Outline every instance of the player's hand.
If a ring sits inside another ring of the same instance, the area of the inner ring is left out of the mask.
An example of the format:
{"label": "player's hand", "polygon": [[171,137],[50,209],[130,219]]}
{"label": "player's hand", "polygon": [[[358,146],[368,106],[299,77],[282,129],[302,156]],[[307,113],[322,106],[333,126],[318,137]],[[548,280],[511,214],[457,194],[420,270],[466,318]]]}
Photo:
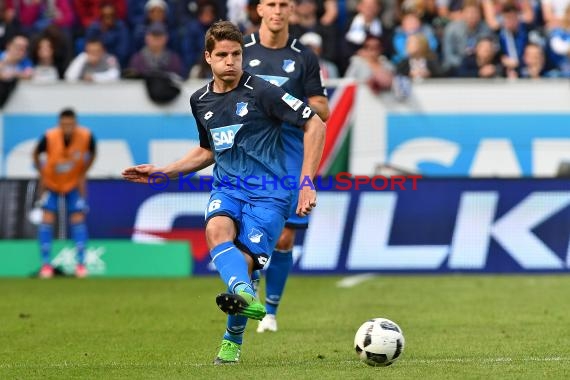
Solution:
{"label": "player's hand", "polygon": [[130,167],[124,169],[122,173],[122,177],[126,180],[133,182],[140,183],[148,183],[149,177],[151,174],[160,171],[154,165],[148,164],[139,165]]}
{"label": "player's hand", "polygon": [[301,187],[299,191],[299,196],[298,203],[296,211],[296,214],[300,216],[305,216],[309,215],[312,210],[317,204],[316,200],[317,196],[314,186],[307,186],[309,185]]}

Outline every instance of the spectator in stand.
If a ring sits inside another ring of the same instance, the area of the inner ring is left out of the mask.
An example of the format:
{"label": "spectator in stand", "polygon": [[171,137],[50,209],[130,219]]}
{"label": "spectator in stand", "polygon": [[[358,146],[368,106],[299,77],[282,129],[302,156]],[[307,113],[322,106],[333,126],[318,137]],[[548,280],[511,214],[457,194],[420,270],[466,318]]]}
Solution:
{"label": "spectator in stand", "polygon": [[217,7],[216,9],[215,3],[209,1],[200,4],[197,13],[197,18],[188,22],[183,32],[181,49],[183,61],[187,70],[200,62],[204,49],[204,42],[205,34],[208,29],[218,18]]}
{"label": "spectator in stand", "polygon": [[118,18],[115,6],[111,3],[102,3],[100,10],[100,19],[93,22],[86,32],[86,38],[91,39],[96,38],[101,39],[105,47],[106,51],[118,58],[121,66],[126,66],[132,50],[131,45],[130,34],[125,22]]}
{"label": "spectator in stand", "polygon": [[382,54],[382,41],[377,37],[369,34],[366,38],[361,48],[351,57],[349,65],[345,73],[345,77],[354,79],[358,81],[367,83],[373,92],[378,93],[391,89],[394,72],[394,67],[387,57]]}
{"label": "spectator in stand", "polygon": [[513,4],[506,4],[502,11],[502,17],[501,28],[499,32],[499,42],[500,46],[501,62],[506,71],[506,76],[510,78],[514,78],[518,77],[522,61],[525,48],[529,41],[529,27],[527,24],[520,22],[520,16],[518,8]]}
{"label": "spectator in stand", "polygon": [[[178,31],[176,24],[170,19],[174,19],[170,15],[170,8],[168,4],[165,0],[148,0],[144,5],[144,16],[137,24],[133,25],[132,43],[134,51],[139,51],[145,44],[146,36],[148,28],[154,23],[160,23],[164,24],[168,32],[168,47],[172,50],[179,50]],[[143,2],[139,0],[138,4],[142,4]]]}
{"label": "spectator in stand", "polygon": [[453,21],[461,19],[461,11],[463,8],[464,0],[435,0],[437,12],[438,17],[445,22],[448,20]]}
{"label": "spectator in stand", "polygon": [[60,80],[58,69],[55,65],[55,51],[51,40],[45,36],[39,38],[33,43],[31,57],[34,67],[33,75],[31,79],[35,82],[46,83],[54,83]]}
{"label": "spectator in stand", "polygon": [[149,25],[145,38],[145,48],[134,54],[127,69],[129,76],[143,77],[152,72],[165,72],[174,73],[181,77],[185,77],[186,75],[181,59],[177,53],[168,49],[167,44],[169,38],[167,29],[165,25],[157,22]]}
{"label": "spectator in stand", "polygon": [[448,76],[457,76],[457,70],[466,56],[474,52],[477,41],[482,37],[493,35],[488,26],[481,19],[481,11],[477,0],[467,0],[464,4],[460,18],[448,24],[445,28],[442,45],[443,67]]}
{"label": "spectator in stand", "polygon": [[100,20],[100,13],[102,5],[107,4],[112,4],[116,12],[116,17],[121,20],[126,20],[127,14],[127,5],[126,0],[73,0],[73,4],[75,9],[75,14],[79,21],[81,28],[85,30],[94,22]]}
{"label": "spectator in stand", "polygon": [[555,68],[557,69],[562,77],[570,78],[570,4],[566,9],[564,17],[559,27],[554,28],[549,34],[548,41],[549,48],[551,52],[550,56]]}
{"label": "spectator in stand", "polygon": [[27,37],[23,35],[16,35],[8,43],[5,51],[0,54],[0,80],[4,81],[8,81],[16,79],[30,79],[33,74],[33,63],[27,56],[29,41]]}
{"label": "spectator in stand", "polygon": [[[168,14],[167,19],[169,23],[176,24],[176,13],[178,10],[176,6],[183,1],[173,0],[160,0],[156,1],[148,0],[127,0],[127,7],[128,11],[127,16],[127,22],[130,28],[134,29],[137,25],[144,24],[149,16],[148,14],[150,7],[157,6],[162,7],[165,3],[164,9],[166,9]],[[155,20],[157,21],[166,22],[163,20]]]}
{"label": "spectator in stand", "polygon": [[120,77],[120,66],[116,57],[106,52],[105,48],[101,40],[95,38],[87,40],[84,52],[79,54],[71,63],[65,73],[65,79],[70,82],[82,81],[99,83],[119,81]]}
{"label": "spectator in stand", "polygon": [[337,59],[337,34],[335,25],[322,25],[319,20],[317,13],[317,4],[315,0],[299,0],[293,13],[295,15],[294,20],[297,21],[290,22],[289,31],[292,36],[298,38],[308,32],[314,32],[318,34],[322,37],[322,45],[321,49],[322,53],[322,57],[330,61],[333,61]]}
{"label": "spectator in stand", "polygon": [[406,44],[406,49],[407,57],[399,63],[396,70],[398,75],[409,77],[412,81],[420,81],[424,79],[436,77],[440,76],[441,70],[438,60],[434,52],[430,50],[429,44],[426,37],[422,34],[413,34],[408,37]]}
{"label": "spectator in stand", "polygon": [[15,12],[19,20],[21,32],[31,37],[41,32],[50,25],[54,24],[60,28],[70,36],[74,20],[73,9],[70,0],[34,0],[30,1],[10,0],[6,0],[7,6]]}
{"label": "spectator in stand", "polygon": [[339,11],[338,0],[316,0],[317,6],[317,15],[319,19],[319,24],[323,26],[335,26],[336,21],[338,20]]}
{"label": "spectator in stand", "polygon": [[550,72],[546,69],[545,62],[546,62],[545,57],[544,49],[540,45],[533,43],[529,43],[525,48],[523,59],[523,66],[520,74],[520,78],[535,79],[540,79],[546,77],[551,77],[555,76],[554,73]]}
{"label": "spectator in stand", "polygon": [[339,73],[336,64],[322,57],[321,53],[322,51],[322,37],[318,34],[314,32],[307,32],[300,37],[299,41],[304,45],[312,49],[319,60],[319,64],[322,78],[326,80],[327,79],[334,79],[339,77]]}
{"label": "spectator in stand", "polygon": [[503,17],[502,13],[505,6],[515,7],[518,10],[520,19],[524,24],[530,25],[534,25],[536,16],[534,7],[530,0],[482,0],[481,4],[483,11],[484,19],[489,28],[497,32],[501,29]]}
{"label": "spectator in stand", "polygon": [[70,62],[73,57],[73,53],[72,42],[68,35],[63,32],[55,25],[50,25],[37,37],[41,39],[45,38],[49,39],[51,43],[54,52],[53,63],[57,69],[59,78],[63,79],[65,71]]}
{"label": "spectator in stand", "polygon": [[570,5],[570,0],[541,0],[542,8],[541,8],[544,21],[548,31],[553,29],[563,27],[565,16],[566,10]]}
{"label": "spectator in stand", "polygon": [[413,10],[403,14],[401,26],[396,29],[393,39],[394,54],[392,57],[392,61],[396,64],[407,57],[406,47],[408,36],[419,33],[425,36],[432,51],[437,51],[438,45],[438,41],[431,27],[426,24],[422,24],[421,20],[417,13]]}
{"label": "spectator in stand", "polygon": [[458,71],[458,75],[461,77],[470,78],[490,78],[503,77],[503,68],[498,59],[498,49],[494,40],[492,37],[484,37],[479,40],[476,46],[475,53],[465,57]]}
{"label": "spectator in stand", "polygon": [[246,15],[245,19],[237,23],[238,26],[243,34],[246,35],[257,32],[259,30],[261,23],[261,18],[257,11],[257,5],[259,4],[259,0],[248,0],[248,3],[246,7],[245,14]]}
{"label": "spectator in stand", "polygon": [[368,35],[372,35],[381,39],[383,35],[383,29],[380,17],[381,10],[379,0],[359,0],[356,8],[357,12],[354,16],[348,23],[348,28],[344,36],[344,42],[342,48],[342,56],[340,59],[340,70],[344,71],[350,58],[362,47]]}
{"label": "spectator in stand", "polygon": [[6,1],[0,1],[0,51],[4,50],[8,41],[12,39],[18,33],[20,29],[18,20],[15,16],[15,10],[7,6]]}
{"label": "spectator in stand", "polygon": [[[182,26],[188,21],[196,18],[200,6],[209,3],[213,4],[216,9],[218,16],[218,20],[229,20],[230,13],[229,12],[229,7],[233,5],[234,0],[172,0],[174,4],[172,4],[175,9],[175,15],[177,19],[177,25]],[[247,3],[244,1],[240,1],[242,5]]]}

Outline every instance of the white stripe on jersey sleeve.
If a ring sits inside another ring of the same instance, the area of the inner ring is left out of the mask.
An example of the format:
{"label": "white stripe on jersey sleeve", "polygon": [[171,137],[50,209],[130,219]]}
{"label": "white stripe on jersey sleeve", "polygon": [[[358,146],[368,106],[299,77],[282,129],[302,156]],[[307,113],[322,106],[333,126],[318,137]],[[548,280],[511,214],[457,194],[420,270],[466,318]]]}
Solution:
{"label": "white stripe on jersey sleeve", "polygon": [[198,98],[201,99],[209,92],[209,84],[210,84],[209,82],[206,86],[206,89],[205,92]]}
{"label": "white stripe on jersey sleeve", "polygon": [[251,37],[252,41],[244,45],[246,47],[252,46],[252,45],[256,44],[256,41],[255,36],[252,32]]}
{"label": "white stripe on jersey sleeve", "polygon": [[301,52],[301,50],[295,46],[297,42],[297,39],[294,39],[291,44],[290,47],[293,50],[299,53]]}
{"label": "white stripe on jersey sleeve", "polygon": [[252,90],[253,90],[253,86],[252,88],[249,84],[248,86],[248,83],[251,78],[251,76],[248,76],[248,77],[244,84],[244,87],[248,88]]}

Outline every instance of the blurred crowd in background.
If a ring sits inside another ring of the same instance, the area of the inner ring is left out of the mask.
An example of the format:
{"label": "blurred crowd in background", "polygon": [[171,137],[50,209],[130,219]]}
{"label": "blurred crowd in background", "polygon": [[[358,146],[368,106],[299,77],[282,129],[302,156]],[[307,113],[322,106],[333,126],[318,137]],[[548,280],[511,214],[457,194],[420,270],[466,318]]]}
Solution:
{"label": "blurred crowd in background", "polygon": [[[368,82],[375,91],[391,88],[394,77],[402,76],[417,80],[433,77],[514,78],[570,77],[570,0],[296,0],[290,19],[290,34],[315,51],[319,55],[324,79],[348,77]],[[110,82],[126,78],[142,78],[149,73],[158,71],[176,74],[183,80],[190,78],[210,78],[211,74],[203,58],[205,32],[215,20],[228,19],[236,24],[246,33],[256,32],[260,22],[256,9],[258,0],[0,0],[0,79],[4,81],[17,78],[47,83],[63,80],[74,81]]]}

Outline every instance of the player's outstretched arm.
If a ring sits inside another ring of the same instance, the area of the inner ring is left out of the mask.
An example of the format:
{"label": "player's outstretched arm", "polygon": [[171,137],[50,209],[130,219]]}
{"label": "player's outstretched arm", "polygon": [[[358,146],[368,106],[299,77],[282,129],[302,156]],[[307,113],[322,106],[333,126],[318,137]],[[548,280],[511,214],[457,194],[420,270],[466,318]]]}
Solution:
{"label": "player's outstretched arm", "polygon": [[148,183],[149,177],[154,173],[162,173],[171,178],[178,178],[180,173],[186,174],[200,170],[214,163],[214,156],[211,150],[200,147],[196,147],[188,152],[184,157],[179,160],[165,166],[161,168],[151,164],[145,164],[129,167],[123,170],[122,175],[124,179],[132,182],[143,183]]}
{"label": "player's outstretched arm", "polygon": [[312,209],[316,206],[316,191],[312,181],[316,174],[323,152],[325,139],[325,125],[319,116],[315,115],[304,125],[304,156],[300,181],[301,187],[299,191],[299,198],[296,213],[301,216],[308,215]]}
{"label": "player's outstretched arm", "polygon": [[183,157],[179,160],[172,163],[164,167],[161,171],[165,173],[170,178],[178,178],[179,174],[181,173],[185,175],[189,173],[195,172],[205,168],[213,164],[214,162],[214,153],[209,149],[201,147],[197,147],[192,149]]}

